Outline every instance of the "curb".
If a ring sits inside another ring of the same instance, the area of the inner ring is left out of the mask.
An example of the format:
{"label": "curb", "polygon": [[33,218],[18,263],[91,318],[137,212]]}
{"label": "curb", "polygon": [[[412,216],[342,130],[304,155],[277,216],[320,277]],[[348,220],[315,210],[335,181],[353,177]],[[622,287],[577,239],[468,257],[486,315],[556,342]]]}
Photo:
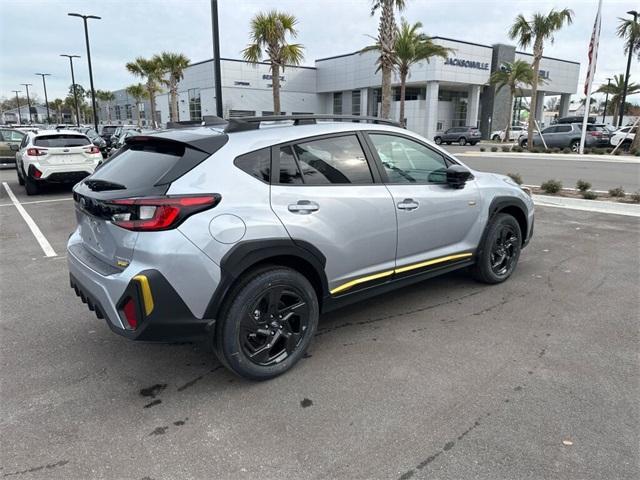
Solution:
{"label": "curb", "polygon": [[509,152],[488,152],[466,151],[467,152],[456,153],[453,155],[463,157],[497,157],[531,159],[545,159],[560,160],[579,161],[594,162],[617,163],[640,164],[640,157],[608,155],[590,155],[568,154],[527,153]]}
{"label": "curb", "polygon": [[532,198],[536,206],[560,208],[575,210],[587,211],[599,213],[620,215],[636,217],[640,217],[640,205],[626,204],[615,202],[567,198],[533,194]]}

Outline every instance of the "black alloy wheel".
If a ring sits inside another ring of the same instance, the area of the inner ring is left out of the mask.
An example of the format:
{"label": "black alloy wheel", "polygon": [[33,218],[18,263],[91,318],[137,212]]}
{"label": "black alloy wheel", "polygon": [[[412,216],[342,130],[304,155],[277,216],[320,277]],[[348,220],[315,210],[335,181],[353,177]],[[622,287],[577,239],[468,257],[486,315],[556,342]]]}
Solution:
{"label": "black alloy wheel", "polygon": [[297,349],[308,329],[309,321],[309,305],[303,300],[301,292],[290,286],[277,285],[267,289],[253,305],[247,314],[242,318],[240,328],[240,343],[242,351],[251,362],[261,366],[267,366],[279,363],[291,355]]}
{"label": "black alloy wheel", "polygon": [[500,277],[504,276],[512,270],[514,266],[514,262],[517,258],[520,241],[519,237],[512,225],[507,224],[503,224],[500,228],[493,244],[490,255],[490,259],[491,269],[495,275]]}

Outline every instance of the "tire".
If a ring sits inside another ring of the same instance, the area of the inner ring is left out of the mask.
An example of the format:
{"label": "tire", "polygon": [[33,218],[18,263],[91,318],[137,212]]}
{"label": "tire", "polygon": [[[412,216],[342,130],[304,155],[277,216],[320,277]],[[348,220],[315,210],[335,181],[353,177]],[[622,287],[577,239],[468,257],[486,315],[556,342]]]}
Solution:
{"label": "tire", "polygon": [[25,184],[25,182],[20,172],[20,168],[16,161],[16,173],[19,185],[22,186],[26,185]]}
{"label": "tire", "polygon": [[492,141],[500,141],[500,137],[499,135],[495,135],[492,137]]}
{"label": "tire", "polygon": [[524,149],[527,149],[528,147],[527,148],[528,142],[529,141],[525,139],[520,142],[520,147]]}
{"label": "tire", "polygon": [[570,142],[569,147],[570,148],[572,152],[578,152],[579,150],[580,141],[578,140],[574,140]]}
{"label": "tire", "polygon": [[441,145],[442,143],[442,141],[441,137],[436,137],[435,136],[434,141],[437,145]]}
{"label": "tire", "polygon": [[466,139],[467,138],[462,137],[458,140],[458,144],[461,146],[465,146],[467,142]]}
{"label": "tire", "polygon": [[[247,274],[232,291],[217,324],[214,345],[217,356],[226,367],[241,377],[252,380],[268,380],[286,372],[296,364],[306,351],[316,332],[319,314],[319,307],[316,293],[310,282],[300,272],[284,267],[270,266]],[[283,319],[289,317],[289,322]]]}
{"label": "tire", "polygon": [[519,258],[522,242],[522,234],[517,220],[509,214],[499,213],[491,219],[485,236],[479,248],[476,263],[472,268],[472,273],[475,279],[483,283],[492,284],[500,283],[509,278],[515,269]]}
{"label": "tire", "polygon": [[36,195],[38,194],[40,190],[40,186],[34,181],[27,176],[24,180],[25,182],[25,188],[27,195],[32,196],[32,195]]}

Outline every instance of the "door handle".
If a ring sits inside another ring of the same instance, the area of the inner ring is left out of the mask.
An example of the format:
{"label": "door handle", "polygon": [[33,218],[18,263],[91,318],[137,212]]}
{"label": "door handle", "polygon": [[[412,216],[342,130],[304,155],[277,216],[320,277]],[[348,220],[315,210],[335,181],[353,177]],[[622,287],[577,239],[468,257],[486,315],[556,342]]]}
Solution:
{"label": "door handle", "polygon": [[288,210],[293,213],[305,214],[309,214],[319,210],[319,206],[317,203],[306,200],[301,200],[294,204],[288,204]]}
{"label": "door handle", "polygon": [[419,207],[419,203],[414,200],[410,198],[407,198],[397,204],[398,209],[407,210],[409,211],[417,209]]}

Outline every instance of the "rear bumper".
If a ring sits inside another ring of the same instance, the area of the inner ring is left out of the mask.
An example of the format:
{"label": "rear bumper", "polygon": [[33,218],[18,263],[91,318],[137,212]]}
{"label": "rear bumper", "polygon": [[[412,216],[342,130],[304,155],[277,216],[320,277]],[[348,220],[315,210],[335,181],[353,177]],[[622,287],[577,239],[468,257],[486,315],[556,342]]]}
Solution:
{"label": "rear bumper", "polygon": [[[67,259],[71,286],[79,297],[98,318],[104,318],[112,331],[131,340],[154,342],[172,342],[193,341],[207,338],[215,323],[212,319],[197,316],[200,312],[191,308],[189,302],[193,302],[193,298],[189,298],[189,293],[200,285],[204,285],[210,296],[217,282],[207,280],[198,269],[199,265],[204,271],[209,265],[197,256],[197,263],[182,262],[184,269],[180,268],[180,262],[170,265],[170,269],[164,273],[152,267],[150,263],[135,260],[125,269],[117,268],[106,263],[93,255],[84,247],[78,235],[74,232],[67,248]],[[135,304],[138,320],[136,328],[132,328],[127,320],[123,308],[128,298]],[[189,277],[190,290],[183,294],[179,294],[180,288],[171,284],[179,277]],[[180,251],[173,250],[173,257],[180,257]],[[145,277],[144,286],[140,280],[141,276]],[[209,298],[204,298],[203,303],[208,302]],[[152,307],[148,308],[150,298]],[[211,290],[206,286],[211,284]]]}
{"label": "rear bumper", "polygon": [[34,181],[54,183],[76,183],[94,172],[97,163],[85,163],[71,164],[53,165],[34,163],[24,164],[25,170],[29,175],[31,165],[39,170],[43,174],[38,178],[34,178],[30,175]]}

